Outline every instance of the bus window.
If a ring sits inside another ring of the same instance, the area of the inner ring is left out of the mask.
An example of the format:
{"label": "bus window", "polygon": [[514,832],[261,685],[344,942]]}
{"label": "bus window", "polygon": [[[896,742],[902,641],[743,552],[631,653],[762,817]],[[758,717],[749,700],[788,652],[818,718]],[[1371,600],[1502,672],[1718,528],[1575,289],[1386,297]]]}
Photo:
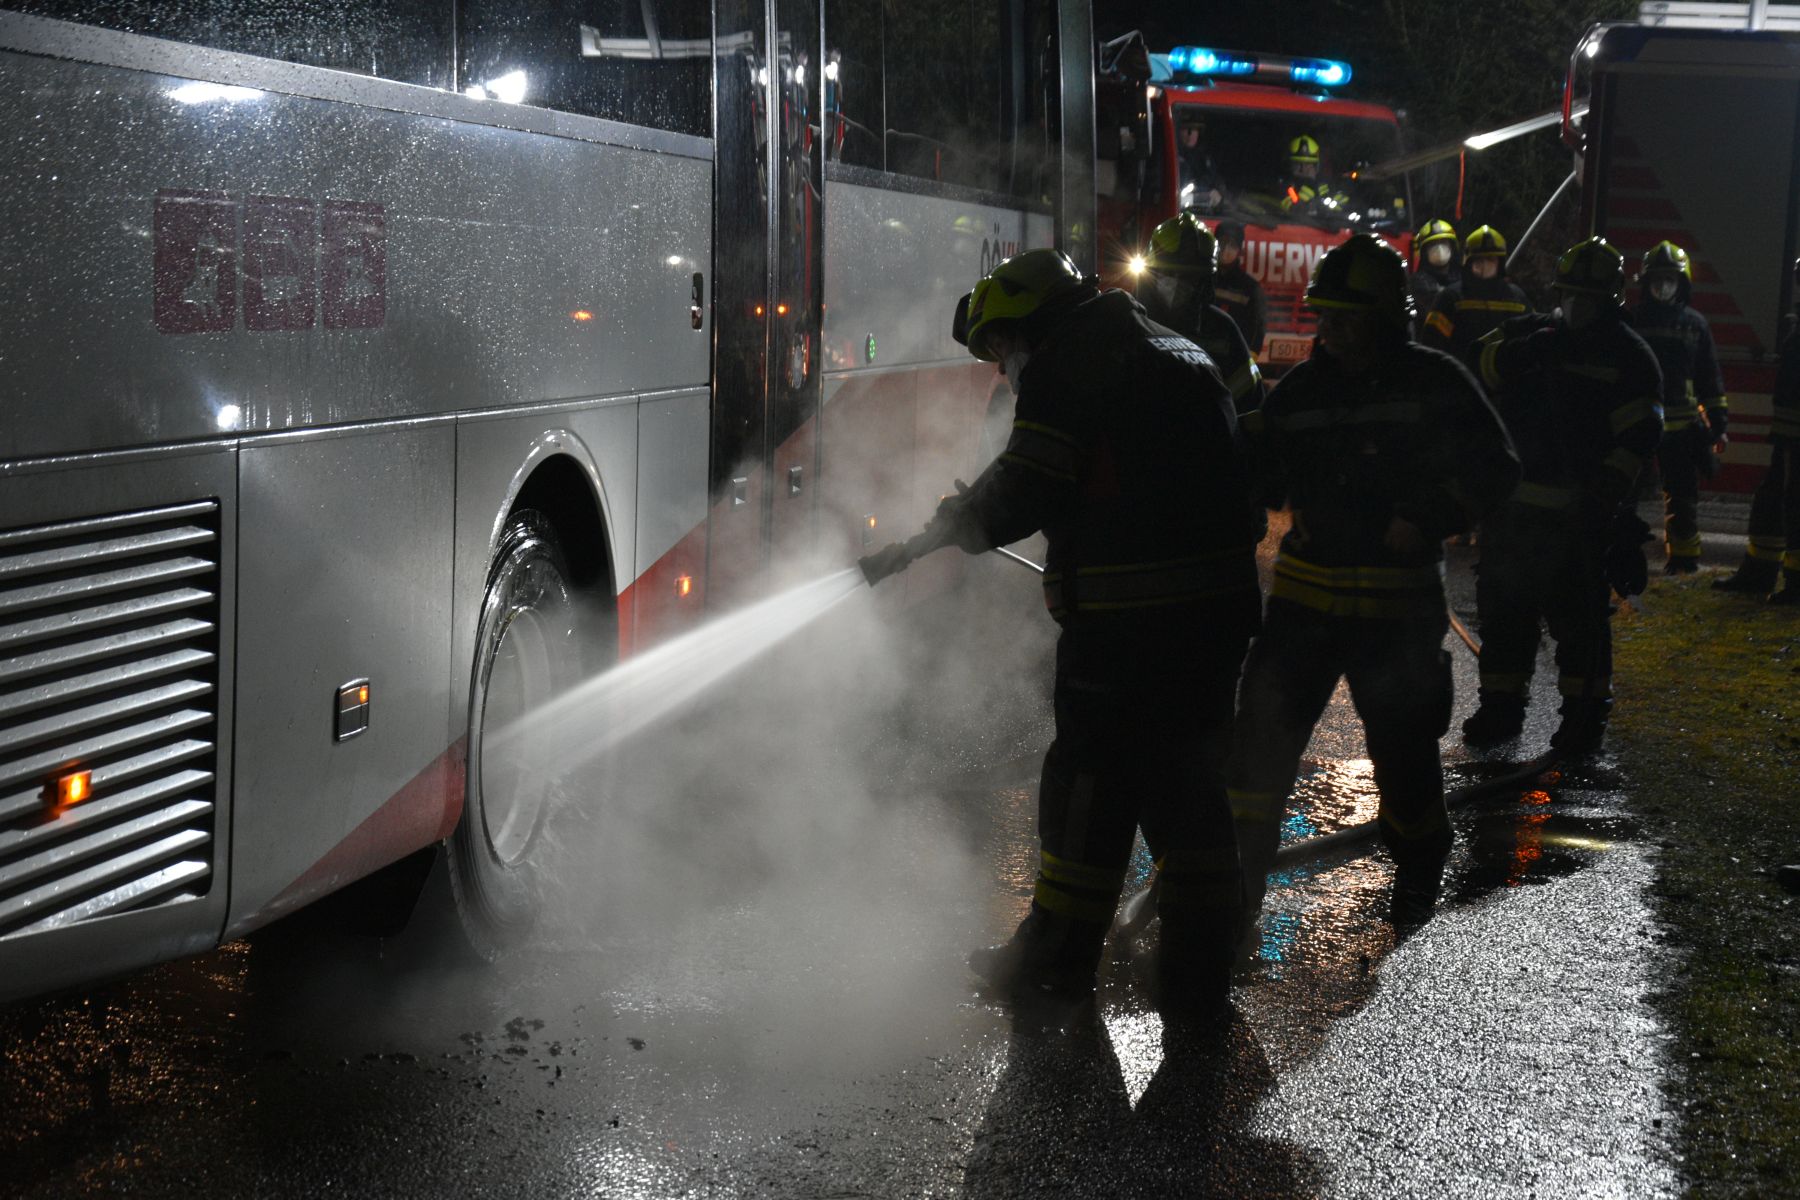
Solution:
{"label": "bus window", "polygon": [[465,93],[705,137],[712,135],[711,92],[712,54],[711,9],[707,0],[540,0],[527,4],[479,0],[465,0],[457,6],[461,88]]}
{"label": "bus window", "polygon": [[886,165],[887,171],[998,191],[1001,185],[999,156],[1001,35],[998,6],[989,4],[945,8],[890,1],[885,9]]}
{"label": "bus window", "polygon": [[825,20],[827,51],[825,103],[827,118],[825,138],[828,160],[885,171],[883,131],[886,127],[883,79],[883,0],[825,0]]}
{"label": "bus window", "polygon": [[8,0],[5,7],[24,13],[291,62],[334,69],[442,89],[452,86],[452,6],[442,0],[320,0],[302,5],[289,0]]}

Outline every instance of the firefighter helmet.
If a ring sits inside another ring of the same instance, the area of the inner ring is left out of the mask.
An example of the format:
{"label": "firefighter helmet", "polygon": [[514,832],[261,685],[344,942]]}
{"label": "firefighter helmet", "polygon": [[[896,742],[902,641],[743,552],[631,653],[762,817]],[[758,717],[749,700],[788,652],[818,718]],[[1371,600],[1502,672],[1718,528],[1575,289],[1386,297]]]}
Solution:
{"label": "firefighter helmet", "polygon": [[1288,147],[1288,158],[1291,163],[1306,163],[1317,164],[1320,160],[1320,146],[1317,140],[1309,135],[1302,134],[1291,141]]}
{"label": "firefighter helmet", "polygon": [[1191,213],[1184,212],[1159,224],[1152,235],[1145,265],[1150,272],[1188,276],[1203,285],[1210,283],[1216,266],[1216,242],[1214,236],[1200,220]]}
{"label": "firefighter helmet", "polygon": [[1464,259],[1472,259],[1485,256],[1504,257],[1507,253],[1507,243],[1502,234],[1491,226],[1485,224],[1469,234],[1464,243]]}
{"label": "firefighter helmet", "polygon": [[1582,241],[1565,252],[1558,261],[1553,286],[1556,290],[1608,297],[1615,303],[1623,303],[1624,279],[1622,254],[1602,237],[1595,236]]}
{"label": "firefighter helmet", "polygon": [[1426,222],[1418,231],[1413,242],[1414,250],[1421,251],[1431,243],[1447,239],[1454,243],[1457,236],[1453,226],[1447,221],[1440,219],[1434,219]]}
{"label": "firefighter helmet", "polygon": [[1651,247],[1643,256],[1640,272],[1640,278],[1647,278],[1653,273],[1678,272],[1681,277],[1690,282],[1692,278],[1690,259],[1686,251],[1670,241],[1664,240]]}
{"label": "firefighter helmet", "polygon": [[1048,303],[1090,286],[1065,253],[1042,247],[1024,252],[1002,261],[959,302],[953,325],[952,336],[978,359],[996,363],[1000,357],[989,348],[988,339],[995,330],[1013,322],[1026,322],[1043,311]]}
{"label": "firefighter helmet", "polygon": [[1404,260],[1387,242],[1373,234],[1355,234],[1320,258],[1305,294],[1305,302],[1310,308],[1366,311],[1374,313],[1393,326],[1405,327],[1415,313]]}

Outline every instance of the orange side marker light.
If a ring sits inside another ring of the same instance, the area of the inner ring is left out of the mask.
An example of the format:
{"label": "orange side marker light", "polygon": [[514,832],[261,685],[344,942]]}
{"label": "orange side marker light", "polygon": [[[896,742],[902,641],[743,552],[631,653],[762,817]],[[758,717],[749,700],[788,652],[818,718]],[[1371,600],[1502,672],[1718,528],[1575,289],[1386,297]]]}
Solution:
{"label": "orange side marker light", "polygon": [[91,771],[79,771],[61,777],[45,789],[45,798],[54,808],[62,808],[81,803],[91,796]]}
{"label": "orange side marker light", "polygon": [[678,598],[685,598],[691,594],[693,581],[691,575],[681,575],[675,579],[675,593]]}

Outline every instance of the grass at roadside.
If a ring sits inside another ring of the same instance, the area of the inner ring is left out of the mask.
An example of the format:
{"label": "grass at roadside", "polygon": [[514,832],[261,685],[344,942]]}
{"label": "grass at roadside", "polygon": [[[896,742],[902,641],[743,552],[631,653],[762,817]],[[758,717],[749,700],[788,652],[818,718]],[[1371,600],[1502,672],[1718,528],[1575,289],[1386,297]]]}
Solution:
{"label": "grass at roadside", "polygon": [[1706,575],[1653,586],[1643,612],[1621,612],[1615,622],[1617,703],[1613,739],[1660,851],[1655,901],[1674,955],[1657,1002],[1676,1037],[1669,1088],[1680,1119],[1681,1171],[1694,1196],[1800,1194],[1800,899],[1782,890],[1772,876],[1778,864],[1800,862],[1800,613],[1714,592]]}

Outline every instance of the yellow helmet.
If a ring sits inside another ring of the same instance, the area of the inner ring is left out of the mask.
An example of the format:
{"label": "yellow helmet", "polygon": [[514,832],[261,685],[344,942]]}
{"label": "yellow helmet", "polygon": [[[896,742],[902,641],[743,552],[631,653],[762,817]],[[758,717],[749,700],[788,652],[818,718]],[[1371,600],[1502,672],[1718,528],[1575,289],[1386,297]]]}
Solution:
{"label": "yellow helmet", "polygon": [[1692,278],[1690,258],[1685,249],[1665,239],[1652,247],[1643,256],[1639,277],[1647,277],[1653,272],[1677,272],[1691,283]]}
{"label": "yellow helmet", "polygon": [[1028,250],[1003,261],[959,301],[953,324],[952,336],[978,359],[995,363],[999,356],[988,347],[989,335],[1006,322],[1025,322],[1040,312],[1048,302],[1087,288],[1088,283],[1066,254],[1050,248]]}
{"label": "yellow helmet", "polygon": [[1315,138],[1303,134],[1293,139],[1288,145],[1288,157],[1291,163],[1318,163],[1320,159],[1320,146]]}
{"label": "yellow helmet", "polygon": [[1397,251],[1376,234],[1356,234],[1326,253],[1318,262],[1304,297],[1309,308],[1369,311],[1383,317],[1390,325],[1405,328],[1415,314],[1405,263]]}
{"label": "yellow helmet", "polygon": [[1194,214],[1184,212],[1159,224],[1153,232],[1146,260],[1146,268],[1151,272],[1191,275],[1203,282],[1210,282],[1216,263],[1216,242],[1214,236]]}
{"label": "yellow helmet", "polygon": [[1469,234],[1464,243],[1464,258],[1469,259],[1485,256],[1504,257],[1507,253],[1507,243],[1502,234],[1491,226],[1484,224]]}
{"label": "yellow helmet", "polygon": [[1447,239],[1454,242],[1457,235],[1452,225],[1443,219],[1433,219],[1425,223],[1418,231],[1414,239],[1414,250],[1422,250],[1431,243]]}
{"label": "yellow helmet", "polygon": [[1616,303],[1622,303],[1624,287],[1623,256],[1602,237],[1595,236],[1578,243],[1563,254],[1557,264],[1553,287],[1560,291],[1609,297]]}

